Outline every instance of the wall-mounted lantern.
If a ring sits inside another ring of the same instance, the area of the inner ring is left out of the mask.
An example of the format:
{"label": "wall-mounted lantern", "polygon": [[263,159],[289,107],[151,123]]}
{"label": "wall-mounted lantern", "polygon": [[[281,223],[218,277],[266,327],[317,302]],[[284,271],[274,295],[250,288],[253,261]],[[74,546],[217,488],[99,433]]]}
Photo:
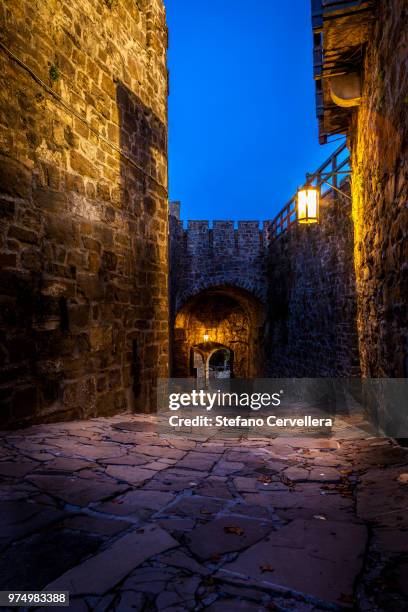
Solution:
{"label": "wall-mounted lantern", "polygon": [[319,188],[312,186],[306,185],[298,189],[297,196],[297,219],[300,224],[308,224],[317,223],[319,219]]}
{"label": "wall-mounted lantern", "polygon": [[205,344],[206,343],[209,341],[209,334],[207,330],[206,331],[203,336],[203,340]]}

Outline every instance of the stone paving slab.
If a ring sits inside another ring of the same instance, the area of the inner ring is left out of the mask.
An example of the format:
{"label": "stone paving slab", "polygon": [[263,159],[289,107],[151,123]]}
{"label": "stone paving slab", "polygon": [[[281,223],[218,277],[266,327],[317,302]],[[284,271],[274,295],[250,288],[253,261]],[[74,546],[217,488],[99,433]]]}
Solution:
{"label": "stone paving slab", "polygon": [[132,569],[151,557],[159,553],[179,545],[166,531],[154,525],[148,525],[143,528],[135,530],[117,540],[108,548],[65,573],[59,578],[46,586],[46,590],[56,591],[68,590],[72,595],[103,594],[109,591],[130,573]]}
{"label": "stone paving slab", "polygon": [[165,509],[164,512],[168,515],[176,515],[180,516],[193,517],[196,519],[207,519],[219,513],[222,509],[226,507],[226,502],[222,499],[216,499],[196,495],[192,496],[185,496],[177,499],[175,503]]}
{"label": "stone paving slab", "polygon": [[366,543],[367,533],[365,526],[348,524],[346,530],[344,524],[331,521],[294,519],[294,521],[273,533],[262,542],[250,547],[233,562],[225,565],[220,572],[220,577],[225,572],[230,572],[259,581],[271,582],[302,592],[306,592],[319,599],[339,603],[349,601],[353,596],[354,580],[361,570]]}
{"label": "stone paving slab", "polygon": [[0,477],[7,477],[16,478],[23,477],[30,473],[34,471],[39,464],[35,462],[25,461],[14,462],[10,461],[0,461]]}
{"label": "stone paving slab", "polygon": [[125,521],[115,521],[87,515],[81,514],[65,519],[62,523],[62,527],[68,529],[82,531],[88,533],[98,534],[106,536],[113,536],[129,528],[131,524]]}
{"label": "stone paving slab", "polygon": [[102,481],[98,479],[93,480],[87,480],[83,479],[78,476],[72,476],[68,477],[63,475],[44,476],[35,474],[28,477],[28,481],[37,486],[39,490],[46,492],[59,499],[69,504],[81,506],[86,506],[90,503],[118,494],[124,490],[125,486],[114,481],[106,479]]}
{"label": "stone paving slab", "polygon": [[50,581],[54,580],[71,568],[76,566],[85,558],[96,553],[104,541],[102,537],[92,535],[88,532],[82,532],[69,530],[54,525],[51,529],[49,524],[35,532],[12,541],[6,549],[2,551],[0,562],[0,590],[42,590]]}
{"label": "stone paving slab", "polygon": [[125,482],[131,484],[142,484],[150,480],[154,474],[154,471],[149,470],[136,466],[129,465],[123,466],[119,465],[117,466],[109,466],[106,470],[106,474],[122,482]]}
{"label": "stone paving slab", "polygon": [[0,502],[0,537],[5,537],[15,539],[33,533],[46,526],[56,522],[65,515],[62,511],[55,509],[42,507],[34,503],[30,503],[22,501],[17,501],[9,502]]}
{"label": "stone paving slab", "polygon": [[215,498],[232,499],[233,496],[228,486],[228,481],[226,478],[214,476],[208,476],[205,480],[198,485],[197,489],[197,493],[202,496],[214,497]]}
{"label": "stone paving slab", "polygon": [[124,516],[132,516],[143,510],[150,511],[145,515],[147,516],[153,512],[161,509],[171,502],[176,497],[172,493],[159,491],[132,490],[121,496],[118,496],[113,499],[94,506],[95,510],[106,514]]}
{"label": "stone paving slab", "polygon": [[270,532],[272,528],[272,524],[266,521],[259,519],[253,519],[248,517],[230,514],[228,517],[221,517],[210,521],[206,524],[198,527],[191,531],[186,540],[187,545],[195,557],[205,560],[213,558],[217,559],[221,556],[227,553],[242,550],[247,548],[252,544],[266,537]]}
{"label": "stone paving slab", "polygon": [[388,601],[395,611],[405,609],[408,539],[408,451],[391,440],[362,436],[345,440],[335,431],[332,438],[291,437],[223,438],[160,436],[155,416],[121,415],[110,418],[96,418],[87,421],[34,426],[25,430],[0,433],[0,581],[2,588],[68,587],[74,595],[71,610],[123,611],[244,610],[292,610],[299,612],[356,608],[366,611],[387,609]]}

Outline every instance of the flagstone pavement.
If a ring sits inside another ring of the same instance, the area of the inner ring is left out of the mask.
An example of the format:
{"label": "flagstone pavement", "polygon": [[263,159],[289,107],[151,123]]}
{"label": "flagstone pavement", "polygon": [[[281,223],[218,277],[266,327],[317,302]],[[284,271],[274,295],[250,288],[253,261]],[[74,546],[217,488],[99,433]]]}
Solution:
{"label": "flagstone pavement", "polygon": [[390,439],[361,436],[343,440],[339,435],[328,438],[286,437],[249,439],[228,437],[208,439],[203,436],[159,436],[155,416],[121,415],[85,421],[44,425],[0,434],[0,590],[68,590],[72,596],[69,611],[162,611],[207,610],[211,612],[285,610],[304,612],[351,609],[367,611],[408,609],[408,451]]}

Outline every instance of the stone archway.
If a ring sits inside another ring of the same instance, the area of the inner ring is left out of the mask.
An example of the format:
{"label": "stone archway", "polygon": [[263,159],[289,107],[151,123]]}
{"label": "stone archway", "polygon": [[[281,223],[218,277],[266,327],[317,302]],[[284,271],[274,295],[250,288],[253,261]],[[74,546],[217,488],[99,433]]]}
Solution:
{"label": "stone archway", "polygon": [[261,347],[261,329],[265,318],[261,302],[249,292],[241,288],[228,286],[206,288],[188,300],[179,310],[175,317],[173,351],[173,377],[188,377],[196,375],[197,366],[192,366],[197,352],[202,355],[204,367],[208,368],[210,353],[223,349],[229,351],[233,358],[233,376],[239,378],[250,378],[262,375],[263,362]]}
{"label": "stone archway", "polygon": [[207,341],[191,347],[190,352],[190,376],[207,384],[210,379],[233,378],[233,370],[234,354],[233,350],[223,345],[216,342]]}

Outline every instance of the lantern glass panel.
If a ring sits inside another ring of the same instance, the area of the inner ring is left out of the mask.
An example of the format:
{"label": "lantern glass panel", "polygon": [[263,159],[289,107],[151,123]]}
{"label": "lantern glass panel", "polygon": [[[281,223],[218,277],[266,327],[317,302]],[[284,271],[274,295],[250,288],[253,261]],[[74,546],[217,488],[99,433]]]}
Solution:
{"label": "lantern glass panel", "polygon": [[306,187],[299,190],[297,199],[298,207],[298,219],[299,223],[316,223],[318,220],[318,189],[314,187]]}

